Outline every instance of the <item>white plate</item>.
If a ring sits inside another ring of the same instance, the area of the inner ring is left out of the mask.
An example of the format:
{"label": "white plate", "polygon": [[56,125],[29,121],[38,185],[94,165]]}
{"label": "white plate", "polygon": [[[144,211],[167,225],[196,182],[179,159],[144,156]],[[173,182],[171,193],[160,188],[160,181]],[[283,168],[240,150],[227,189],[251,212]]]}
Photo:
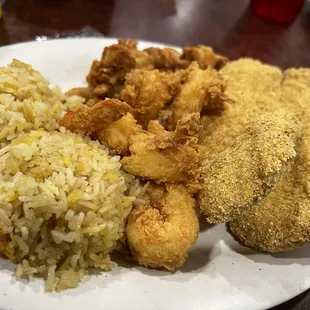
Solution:
{"label": "white plate", "polygon": [[[175,273],[148,269],[137,266],[117,267],[110,272],[95,276],[86,277],[78,288],[60,293],[45,293],[42,280],[35,279],[29,282],[15,278],[14,265],[6,260],[0,258],[0,309],[9,310],[53,310],[72,309],[76,310],[119,309],[133,310],[198,309],[220,310],[265,309],[283,302],[310,288],[310,245],[290,253],[273,255],[261,254],[240,245],[228,234],[224,225],[203,228],[197,243],[192,249],[184,266]],[[115,39],[67,39],[19,44],[0,48],[0,65],[7,65],[14,57],[30,64],[44,74],[52,83],[60,85],[63,90],[85,84],[85,77],[93,60],[100,58],[103,47],[114,43]],[[139,47],[162,46],[154,43],[141,42]]]}

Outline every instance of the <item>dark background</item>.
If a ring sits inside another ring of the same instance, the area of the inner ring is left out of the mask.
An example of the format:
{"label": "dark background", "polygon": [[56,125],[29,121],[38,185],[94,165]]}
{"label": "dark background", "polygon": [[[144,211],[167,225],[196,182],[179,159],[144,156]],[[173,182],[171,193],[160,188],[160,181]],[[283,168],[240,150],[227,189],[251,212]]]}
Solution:
{"label": "dark background", "polygon": [[[187,45],[204,44],[212,46],[216,51],[233,59],[243,56],[248,56],[260,59],[265,62],[285,68],[291,66],[305,66],[310,67],[310,3],[307,3],[293,23],[289,25],[282,25],[267,21],[253,14],[249,7],[249,0],[102,0],[8,0],[3,8],[3,16],[0,22],[0,45],[4,45],[33,40],[38,35],[55,36],[77,31],[86,26],[91,26],[106,36],[117,37],[127,37],[167,43],[182,46]],[[272,310],[310,310],[310,293],[309,291],[282,305]],[[294,0],[282,0],[285,2]]]}

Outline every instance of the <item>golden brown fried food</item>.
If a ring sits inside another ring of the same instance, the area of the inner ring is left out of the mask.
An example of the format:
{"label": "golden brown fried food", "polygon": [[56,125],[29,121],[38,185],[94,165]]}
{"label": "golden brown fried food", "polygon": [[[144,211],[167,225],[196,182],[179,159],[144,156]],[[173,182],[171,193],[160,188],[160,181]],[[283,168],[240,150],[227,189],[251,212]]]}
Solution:
{"label": "golden brown fried food", "polygon": [[190,61],[185,59],[181,59],[181,54],[177,51],[171,48],[163,48],[163,49],[151,47],[152,48],[143,49],[145,50],[143,51],[147,53],[149,57],[149,61],[153,64],[154,68],[162,70],[171,70],[182,69],[186,68],[190,65]]}
{"label": "golden brown fried food", "polygon": [[78,108],[72,111],[66,113],[61,123],[63,126],[73,132],[76,132],[84,135],[99,132],[104,129],[108,125],[118,120],[130,110],[130,106],[123,102],[119,100],[115,99],[108,99],[100,101],[90,108],[86,105]]}
{"label": "golden brown fried food", "polygon": [[66,94],[68,97],[75,96],[79,96],[83,97],[88,100],[89,99],[91,99],[92,95],[92,89],[91,89],[87,87],[77,87],[69,90]]}
{"label": "golden brown fried food", "polygon": [[226,87],[226,83],[219,73],[212,69],[201,70],[197,63],[192,63],[190,67],[187,70],[187,78],[179,93],[176,97],[171,106],[171,117],[168,121],[168,126],[170,129],[174,129],[178,121],[184,116],[191,113],[199,113],[204,109],[208,109],[208,106],[216,110],[223,110],[228,97],[223,93]]}
{"label": "golden brown fried food", "polygon": [[199,199],[200,209],[210,223],[217,223],[230,221],[250,210],[257,201],[264,199],[281,179],[292,163],[296,156],[295,148],[295,141],[299,132],[299,127],[296,120],[291,113],[284,112],[270,113],[260,116],[254,121],[247,124],[242,132],[232,143],[228,148],[219,154],[215,160],[211,161],[205,157],[202,171],[203,187],[199,194]]}
{"label": "golden brown fried food", "polygon": [[89,135],[93,138],[97,139],[108,146],[111,153],[122,155],[126,154],[129,150],[129,139],[131,135],[136,134],[142,131],[142,127],[138,124],[132,115],[127,111],[130,111],[130,106],[125,103],[120,101],[117,99],[105,99],[91,106],[86,105],[66,113],[61,122],[63,126],[71,131],[84,135]]}
{"label": "golden brown fried food", "polygon": [[127,113],[130,109],[129,105],[116,99],[107,99],[94,105],[93,107],[83,106],[66,113],[61,123],[65,128],[83,135],[90,135],[95,138],[108,145],[112,153],[123,155],[130,151],[131,155],[124,157],[122,161],[126,170],[135,175],[161,183],[165,182],[180,183],[185,183],[192,191],[196,190],[198,180],[197,179],[198,170],[201,164],[201,159],[200,150],[197,143],[197,136],[200,129],[199,122],[199,113],[188,115],[180,120],[174,132],[168,132],[160,125],[158,121],[151,121],[149,125],[149,131],[143,131],[134,118]]}
{"label": "golden brown fried food", "polygon": [[201,69],[205,69],[209,67],[217,69],[221,68],[228,62],[228,58],[221,55],[215,54],[213,49],[207,46],[201,45],[193,47],[184,47],[181,55],[177,50],[170,48],[165,48],[161,49],[152,47],[144,50],[149,56],[149,61],[153,64],[154,68],[162,70],[169,70],[184,69],[188,67],[192,62],[196,61],[199,65]]}
{"label": "golden brown fried food", "polygon": [[126,74],[136,68],[153,69],[152,65],[149,61],[147,53],[138,50],[136,41],[132,40],[119,40],[117,44],[105,47],[100,61],[95,60],[92,65],[89,73],[87,76],[87,81],[90,88],[93,88],[93,95],[103,98],[108,97],[118,97],[123,87]]}
{"label": "golden brown fried food", "polygon": [[161,110],[168,104],[171,99],[171,92],[169,82],[166,78],[166,75],[156,70],[145,70],[135,69],[126,75],[126,79],[125,86],[121,94],[122,99],[132,107],[131,113],[132,113],[139,124],[146,128],[150,120],[157,119]]}
{"label": "golden brown fried food", "polygon": [[129,152],[129,138],[133,135],[138,133],[142,131],[141,125],[138,125],[132,114],[128,113],[122,117],[118,120],[108,125],[98,132],[97,131],[97,136],[98,140],[107,144],[111,152],[119,155],[123,155]]}
{"label": "golden brown fried food", "polygon": [[281,252],[291,250],[310,242],[310,192],[309,188],[310,174],[310,112],[309,108],[310,96],[310,69],[290,69],[285,72],[282,84],[281,96],[280,100],[281,106],[295,113],[303,127],[302,135],[296,146],[298,157],[291,170],[277,186],[273,192],[264,200],[252,209],[229,224],[230,230],[245,244],[259,250],[271,252]]}
{"label": "golden brown fried food", "polygon": [[157,122],[151,122],[149,128],[149,132],[153,133],[157,135],[153,142],[155,147],[163,149],[167,147],[173,146],[178,143],[190,143],[197,144],[197,136],[200,130],[201,130],[201,126],[199,121],[200,117],[199,113],[193,113],[187,115],[183,117],[178,121],[176,129],[171,132],[163,130],[165,129]]}
{"label": "golden brown fried food", "polygon": [[89,107],[92,107],[99,102],[103,100],[99,97],[93,97],[89,99],[88,99],[85,104]]}
{"label": "golden brown fried food", "polygon": [[180,93],[182,87],[185,82],[186,82],[189,70],[187,69],[183,69],[185,70],[179,70],[172,72],[165,72],[165,77],[170,87],[170,93],[173,98]]}
{"label": "golden brown fried food", "polygon": [[129,141],[130,145],[130,156],[125,157],[121,160],[125,170],[130,173],[143,178],[155,181],[157,183],[181,183],[185,184],[193,189],[197,187],[199,169],[201,165],[201,157],[200,148],[197,143],[197,137],[199,125],[199,113],[194,113],[179,121],[177,128],[174,132],[168,132],[156,121],[151,121],[149,125],[149,131],[136,134],[131,136]]}
{"label": "golden brown fried food", "polygon": [[172,72],[178,69],[186,69],[193,61],[197,61],[202,68],[210,67],[219,68],[225,64],[228,59],[220,55],[216,55],[211,48],[200,45],[197,47],[189,47],[185,48],[182,55],[177,51],[171,48],[148,48],[144,50],[138,50],[136,41],[128,39],[119,39],[117,44],[111,45],[104,48],[101,59],[93,61],[92,65],[86,79],[88,83],[88,87],[74,88],[67,92],[67,96],[80,95],[88,100],[91,107],[94,103],[92,99],[95,98],[96,103],[100,99],[111,98],[115,98],[119,99],[125,82],[126,75],[134,69],[148,70],[159,69],[167,73]]}
{"label": "golden brown fried food", "polygon": [[61,125],[73,132],[79,133],[83,135],[90,134],[92,131],[91,119],[90,112],[90,108],[87,106],[83,106],[81,107],[73,110],[66,113],[60,123]]}
{"label": "golden brown fried food", "polygon": [[146,266],[157,267],[163,267],[171,271],[180,266],[185,262],[190,248],[197,240],[199,229],[199,224],[195,208],[197,203],[188,192],[184,186],[180,185],[165,184],[160,186],[156,185],[151,185],[148,191],[151,201],[150,205],[142,205],[135,208],[129,215],[126,231],[128,242],[131,252],[139,264]]}
{"label": "golden brown fried food", "polygon": [[209,67],[216,69],[220,69],[228,62],[228,58],[224,56],[215,54],[213,49],[209,47],[203,45],[199,45],[195,47],[185,47],[183,48],[183,52],[181,56],[181,59],[190,61],[191,62],[196,61],[199,65],[201,69],[205,69]]}

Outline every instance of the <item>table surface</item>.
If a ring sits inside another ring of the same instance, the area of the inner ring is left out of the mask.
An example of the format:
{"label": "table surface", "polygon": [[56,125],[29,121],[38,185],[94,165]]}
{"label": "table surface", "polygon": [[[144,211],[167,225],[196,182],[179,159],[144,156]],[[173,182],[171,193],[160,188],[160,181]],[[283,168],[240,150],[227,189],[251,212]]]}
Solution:
{"label": "table surface", "polygon": [[[305,66],[310,67],[310,3],[306,4],[303,10],[291,25],[281,25],[272,23],[254,15],[249,8],[248,0],[147,0],[29,0],[25,1],[15,0],[7,0],[3,10],[3,17],[0,21],[0,46],[19,42],[32,40],[38,35],[53,36],[67,34],[81,29],[86,26],[90,26],[107,36],[116,37],[127,37],[160,42],[182,46],[187,45],[204,44],[212,46],[216,51],[233,59],[243,56],[248,56],[260,59],[265,62],[279,66],[284,69],[290,66]],[[310,290],[292,300],[272,310],[305,310],[310,308]]]}

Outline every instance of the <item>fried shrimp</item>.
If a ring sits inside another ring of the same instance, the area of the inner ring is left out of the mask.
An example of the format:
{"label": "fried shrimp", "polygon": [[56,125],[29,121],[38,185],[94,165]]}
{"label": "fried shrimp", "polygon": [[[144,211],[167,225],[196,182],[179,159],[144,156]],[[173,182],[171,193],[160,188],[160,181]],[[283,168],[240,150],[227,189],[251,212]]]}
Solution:
{"label": "fried shrimp", "polygon": [[310,192],[309,188],[310,174],[310,114],[309,110],[310,94],[310,69],[290,69],[285,72],[282,84],[280,103],[282,107],[293,112],[302,124],[302,134],[296,146],[298,156],[290,171],[285,176],[272,193],[248,212],[238,218],[229,224],[230,231],[245,244],[259,250],[271,252],[280,252],[292,250],[298,247],[310,242]]}
{"label": "fried shrimp", "polygon": [[128,113],[122,117],[118,120],[108,125],[98,132],[97,131],[97,135],[98,140],[103,142],[108,145],[111,152],[120,155],[126,155],[129,151],[129,140],[131,136],[137,134],[142,131],[142,127],[138,124],[134,117],[129,113]]}
{"label": "fried shrimp", "polygon": [[161,110],[168,104],[172,97],[170,93],[170,86],[166,78],[165,73],[162,73],[157,70],[143,70],[135,69],[126,75],[126,79],[125,86],[121,94],[122,99],[131,106],[132,110],[131,111],[138,123],[142,125],[146,129],[150,120],[157,119]]}
{"label": "fried shrimp", "polygon": [[185,59],[181,59],[181,54],[177,51],[171,48],[163,48],[163,49],[151,47],[144,50],[148,55],[149,57],[150,62],[153,64],[154,68],[164,70],[173,70],[186,68],[190,65],[190,61]]}
{"label": "fried shrimp", "polygon": [[111,153],[121,155],[126,154],[129,150],[129,139],[131,135],[136,134],[142,130],[141,126],[137,124],[137,123],[133,116],[129,113],[127,113],[130,109],[129,105],[116,99],[106,99],[95,104],[91,107],[86,105],[66,113],[61,123],[63,126],[71,131],[84,135],[88,135],[99,140],[101,142],[106,144],[109,148]]}
{"label": "fried shrimp", "polygon": [[201,70],[197,63],[193,63],[187,70],[187,78],[179,93],[176,97],[171,106],[171,116],[168,122],[168,129],[174,129],[178,121],[184,116],[191,113],[199,113],[204,109],[222,110],[225,106],[225,101],[227,101],[227,97],[224,93],[226,86],[226,82],[222,78],[218,72],[212,69]]}
{"label": "fried shrimp", "polygon": [[215,223],[231,221],[248,210],[258,201],[264,199],[281,179],[292,163],[296,156],[295,145],[295,141],[299,133],[299,127],[295,118],[290,114],[283,111],[281,112],[264,114],[253,121],[248,123],[245,128],[226,150],[219,154],[215,160],[209,161],[207,157],[204,160],[202,177],[204,181],[203,188],[199,194],[199,199],[200,209],[210,223]]}
{"label": "fried shrimp", "polygon": [[181,56],[181,59],[190,61],[191,62],[196,61],[203,70],[209,67],[213,68],[218,69],[222,68],[228,61],[228,58],[224,56],[215,54],[213,49],[210,47],[202,45],[199,45],[195,47],[185,47],[183,48],[183,52]]}
{"label": "fried shrimp", "polygon": [[181,183],[195,190],[199,183],[198,178],[199,171],[201,164],[201,155],[200,148],[197,142],[197,138],[199,127],[199,113],[192,113],[179,121],[176,130],[172,132],[168,132],[160,125],[158,121],[150,121],[148,131],[142,131],[131,136],[129,140],[129,145],[130,155],[125,157],[121,161],[126,171],[147,180],[152,180],[158,183]]}
{"label": "fried shrimp", "polygon": [[208,67],[218,69],[222,68],[228,61],[228,58],[221,55],[216,54],[212,48],[207,46],[201,45],[193,47],[184,47],[181,55],[178,51],[171,48],[163,48],[163,49],[151,47],[144,50],[149,56],[150,61],[154,66],[156,68],[162,70],[167,70],[186,69],[194,60],[198,63],[201,69],[205,69]]}
{"label": "fried shrimp", "polygon": [[85,135],[89,135],[106,144],[112,153],[127,156],[123,157],[122,162],[124,169],[130,173],[140,177],[160,183],[170,182],[173,183],[181,183],[187,186],[188,189],[195,192],[199,188],[198,174],[201,164],[201,155],[197,137],[200,129],[199,121],[200,117],[198,112],[187,115],[178,122],[176,130],[172,132],[168,132],[160,125],[158,121],[151,121],[148,127],[148,131],[144,131],[131,114],[127,113],[130,109],[129,105],[116,99],[107,99],[94,105],[93,107],[83,106],[67,113],[61,122],[63,126],[71,131]]}
{"label": "fried shrimp", "polygon": [[92,95],[92,90],[90,88],[86,87],[77,87],[69,90],[66,94],[68,97],[75,96],[80,96],[88,100],[89,99],[91,99]]}
{"label": "fried shrimp", "polygon": [[125,77],[127,73],[136,68],[153,69],[153,65],[149,61],[147,53],[137,49],[137,42],[133,40],[118,40],[118,43],[104,48],[100,61],[95,60],[92,65],[89,73],[87,76],[88,87],[93,89],[93,94],[104,99],[106,96],[111,97],[118,97],[124,84]]}
{"label": "fried shrimp", "polygon": [[[137,41],[128,39],[119,39],[118,43],[105,47],[100,60],[94,60],[86,79],[89,87],[79,87],[71,89],[67,93],[68,96],[72,96],[77,95],[85,98],[89,107],[101,100],[107,98],[115,98],[120,99],[123,88],[126,81],[126,76],[134,70],[138,69],[151,72],[155,69],[159,70],[163,73],[173,73],[189,67],[196,60],[202,69],[211,68],[219,69],[227,62],[227,58],[220,55],[215,54],[212,48],[206,46],[200,45],[196,47],[185,47],[182,54],[176,50],[171,48],[147,48],[143,50],[139,50],[137,46]],[[130,74],[127,78],[131,79]],[[130,80],[127,84],[131,84]],[[159,90],[159,94],[163,90]]]}
{"label": "fried shrimp", "polygon": [[103,129],[108,125],[118,120],[130,110],[130,106],[123,102],[117,99],[107,99],[101,101],[97,103],[91,107],[85,105],[74,110],[66,113],[63,118],[61,124],[68,129],[73,132],[84,134],[82,135],[90,134],[101,131]]}
{"label": "fried shrimp", "polygon": [[165,184],[160,186],[156,185],[151,185],[148,191],[150,196],[151,202],[150,204],[141,205],[135,208],[129,215],[126,231],[129,246],[132,254],[139,264],[152,267],[163,267],[171,271],[180,266],[185,262],[190,248],[197,240],[199,229],[199,224],[197,215],[195,210],[196,202],[188,192],[184,186],[180,185]]}

